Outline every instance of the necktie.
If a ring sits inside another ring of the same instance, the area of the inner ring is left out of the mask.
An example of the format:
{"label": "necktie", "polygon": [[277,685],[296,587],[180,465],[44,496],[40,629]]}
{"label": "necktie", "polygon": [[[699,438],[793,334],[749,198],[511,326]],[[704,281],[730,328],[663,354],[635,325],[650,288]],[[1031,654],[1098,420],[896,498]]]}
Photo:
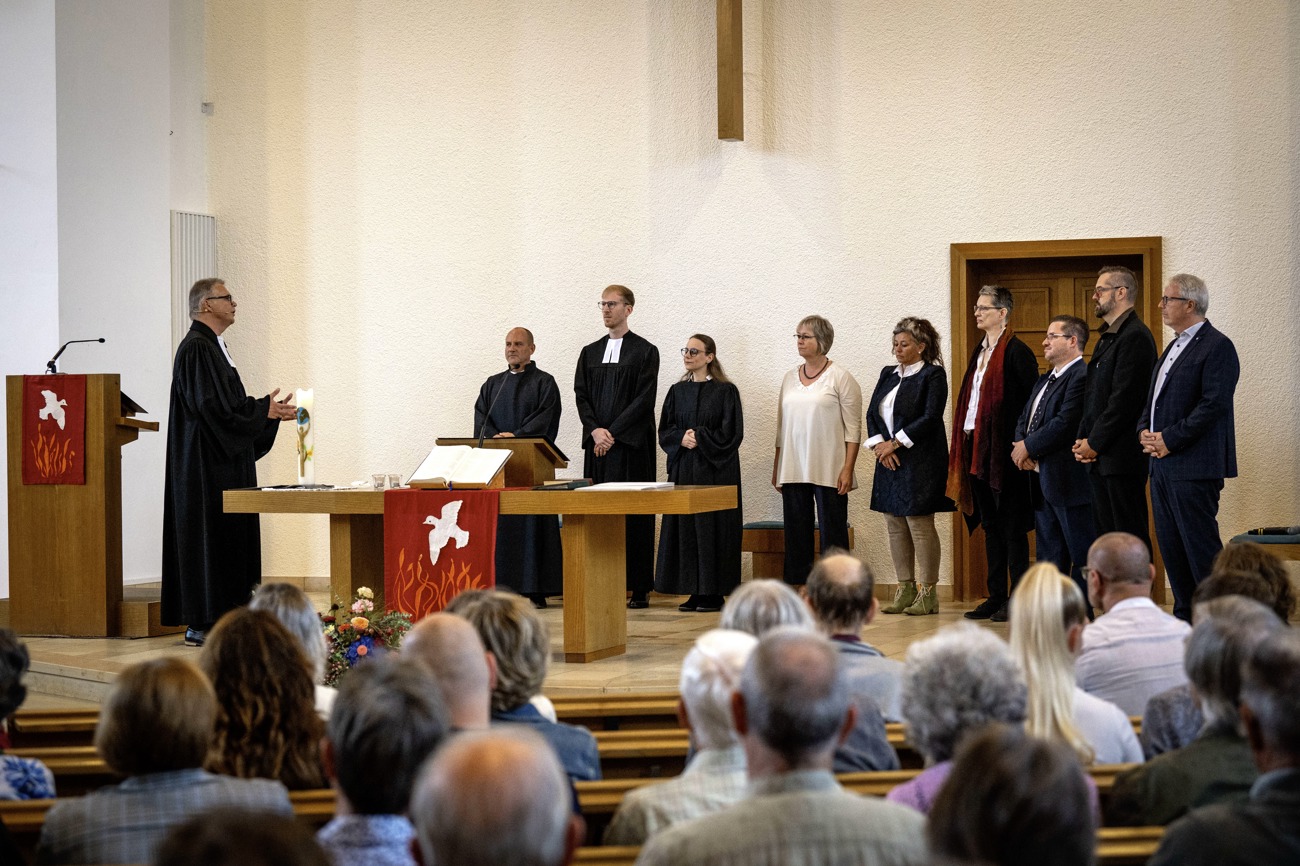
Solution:
{"label": "necktie", "polygon": [[1041,423],[1045,410],[1045,405],[1047,393],[1056,381],[1055,372],[1049,375],[1042,391],[1042,395],[1039,400],[1038,405],[1033,415],[1027,432],[1032,432],[1036,430]]}

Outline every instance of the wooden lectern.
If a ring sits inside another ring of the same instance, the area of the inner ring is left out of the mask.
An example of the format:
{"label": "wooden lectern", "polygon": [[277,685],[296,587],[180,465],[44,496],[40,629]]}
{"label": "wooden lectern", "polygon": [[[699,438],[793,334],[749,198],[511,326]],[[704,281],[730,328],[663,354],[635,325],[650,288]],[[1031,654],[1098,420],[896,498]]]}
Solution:
{"label": "wooden lectern", "polygon": [[121,447],[135,440],[141,430],[158,431],[159,424],[124,415],[118,374],[90,374],[86,378],[85,455],[85,485],[23,485],[22,480],[22,428],[23,376],[7,376],[8,504],[10,596],[10,626],[22,635],[120,636],[123,592],[121,481]]}
{"label": "wooden lectern", "polygon": [[[505,465],[505,487],[529,487],[530,488],[555,479],[555,470],[568,467],[567,457],[544,437],[486,438],[482,440],[482,448],[506,449],[512,451],[511,456]],[[472,438],[438,438],[435,443],[440,446],[466,445],[479,448],[479,439]]]}

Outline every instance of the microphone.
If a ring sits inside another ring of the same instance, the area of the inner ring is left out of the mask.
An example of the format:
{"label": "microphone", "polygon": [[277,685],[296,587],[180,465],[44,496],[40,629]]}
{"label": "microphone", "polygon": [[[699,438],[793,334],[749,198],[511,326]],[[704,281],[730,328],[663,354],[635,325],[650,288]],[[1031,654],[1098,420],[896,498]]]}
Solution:
{"label": "microphone", "polygon": [[103,343],[107,341],[102,337],[95,339],[71,340],[64,343],[46,365],[46,372],[50,374],[58,374],[56,363],[58,359],[69,345],[76,343],[90,343],[94,342]]}
{"label": "microphone", "polygon": [[505,384],[506,380],[503,380],[502,385],[493,397],[485,414],[479,431],[477,447],[481,448],[485,437],[485,430],[492,411],[501,394],[505,389]]}

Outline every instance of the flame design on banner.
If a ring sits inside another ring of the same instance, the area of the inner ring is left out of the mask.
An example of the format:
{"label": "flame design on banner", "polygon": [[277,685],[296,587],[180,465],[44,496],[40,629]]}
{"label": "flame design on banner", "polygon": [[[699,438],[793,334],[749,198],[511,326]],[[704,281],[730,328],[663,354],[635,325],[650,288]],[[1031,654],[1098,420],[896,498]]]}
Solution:
{"label": "flame design on banner", "polygon": [[[498,497],[495,491],[452,491],[390,490],[385,495],[384,517],[385,535],[385,605],[388,610],[405,612],[415,620],[443,609],[459,593],[467,589],[489,589],[495,586],[494,570]],[[431,545],[437,548],[437,561],[432,560]]]}
{"label": "flame design on banner", "polygon": [[22,483],[26,485],[43,484],[85,484],[85,440],[86,376],[66,375],[24,376],[22,418]]}

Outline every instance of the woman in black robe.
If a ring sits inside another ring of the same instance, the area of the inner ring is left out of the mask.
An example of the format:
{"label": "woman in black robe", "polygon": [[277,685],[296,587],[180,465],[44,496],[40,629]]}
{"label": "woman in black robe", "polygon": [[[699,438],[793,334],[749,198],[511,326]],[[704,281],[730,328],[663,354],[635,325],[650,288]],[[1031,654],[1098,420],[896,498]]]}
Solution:
{"label": "woman in black robe", "polygon": [[[693,334],[682,351],[686,374],[669,391],[664,401],[659,427],[659,441],[667,456],[668,477],[673,483],[695,485],[736,485],[739,494],[741,471],[738,450],[743,438],[742,408],[737,388],[727,380],[716,357],[716,343],[707,335]],[[724,595],[730,594],[740,583],[742,521],[740,508],[689,515],[665,515],[662,524],[654,589],[662,594],[690,594],[689,600],[678,607],[682,611],[714,612],[721,609]]]}

